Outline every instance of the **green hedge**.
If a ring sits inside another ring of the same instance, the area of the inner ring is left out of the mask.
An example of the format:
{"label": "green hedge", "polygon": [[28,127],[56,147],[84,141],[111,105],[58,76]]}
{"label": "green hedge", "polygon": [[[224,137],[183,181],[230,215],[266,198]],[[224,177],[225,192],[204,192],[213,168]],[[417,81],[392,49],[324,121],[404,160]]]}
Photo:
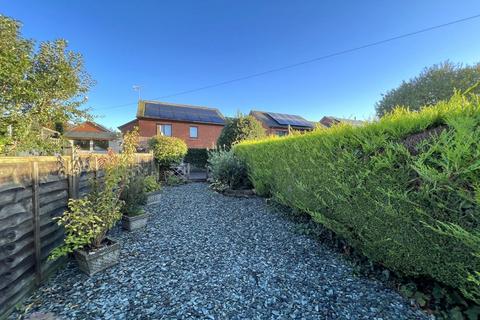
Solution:
{"label": "green hedge", "polygon": [[258,193],[272,196],[282,203],[309,213],[317,221],[335,232],[368,257],[403,275],[432,278],[460,290],[468,298],[479,304],[480,299],[480,102],[478,97],[467,98],[457,94],[450,101],[415,112],[399,109],[377,121],[361,127],[339,126],[328,129],[320,129],[312,133],[287,137],[243,142],[235,147],[235,153],[246,160],[252,181]]}
{"label": "green hedge", "polygon": [[193,165],[198,168],[206,168],[208,160],[208,149],[191,148],[189,149],[188,149],[187,153],[184,158],[184,161]]}

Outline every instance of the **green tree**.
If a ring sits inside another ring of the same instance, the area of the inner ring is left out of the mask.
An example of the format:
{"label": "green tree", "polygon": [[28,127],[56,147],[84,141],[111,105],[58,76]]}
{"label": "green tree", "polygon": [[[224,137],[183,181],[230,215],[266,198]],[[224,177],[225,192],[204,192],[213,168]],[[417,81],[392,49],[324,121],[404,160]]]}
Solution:
{"label": "green tree", "polygon": [[[480,63],[472,66],[464,66],[460,64],[456,64],[446,61],[446,62],[426,68],[416,77],[404,82],[397,88],[388,91],[382,95],[382,99],[376,103],[376,111],[378,116],[382,116],[398,106],[408,107],[411,110],[418,110],[427,105],[433,105],[443,100],[447,100],[453,95],[455,90],[465,91],[475,85],[480,81]],[[480,93],[480,87],[478,87],[473,92]]]}
{"label": "green tree", "polygon": [[180,163],[184,157],[187,153],[188,149],[186,143],[182,140],[178,138],[158,135],[148,141],[149,149],[153,151],[154,157],[156,161],[159,165],[162,170],[167,170],[171,166]]}
{"label": "green tree", "polygon": [[62,39],[37,43],[33,40],[23,38],[20,33],[21,23],[8,17],[0,15],[0,115],[3,119],[0,123],[0,153],[11,154],[21,151],[51,152],[57,147],[51,139],[45,139],[41,134],[41,127],[55,129],[56,123],[77,122],[90,117],[87,110],[80,108],[87,100],[87,93],[93,84],[92,80],[85,70],[81,54],[68,50],[66,41]]}
{"label": "green tree", "polygon": [[266,136],[265,131],[260,122],[251,115],[245,116],[240,114],[236,117],[228,120],[219,137],[217,143],[219,147],[229,150],[233,144],[246,140],[262,138]]}

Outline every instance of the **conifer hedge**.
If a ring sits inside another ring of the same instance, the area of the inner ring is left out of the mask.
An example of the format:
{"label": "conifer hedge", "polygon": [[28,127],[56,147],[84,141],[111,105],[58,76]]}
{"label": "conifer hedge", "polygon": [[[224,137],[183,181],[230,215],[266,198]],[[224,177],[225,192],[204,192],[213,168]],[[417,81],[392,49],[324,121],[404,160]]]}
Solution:
{"label": "conifer hedge", "polygon": [[367,257],[405,276],[432,278],[460,290],[465,297],[480,304],[480,98],[456,94],[449,100],[415,113],[400,108],[378,120],[361,127],[342,125],[327,129],[320,129],[308,134],[243,142],[235,147],[234,152],[246,161],[251,179],[258,193],[273,197],[285,205],[307,212],[318,222],[337,233]]}

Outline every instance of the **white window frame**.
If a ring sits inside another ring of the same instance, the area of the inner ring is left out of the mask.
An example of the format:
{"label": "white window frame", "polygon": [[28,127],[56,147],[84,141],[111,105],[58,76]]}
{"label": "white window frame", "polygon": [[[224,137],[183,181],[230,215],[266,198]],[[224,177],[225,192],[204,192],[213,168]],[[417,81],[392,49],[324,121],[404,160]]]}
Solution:
{"label": "white window frame", "polygon": [[[198,126],[190,126],[189,129],[189,137],[192,139],[198,139],[199,131],[199,130]],[[190,130],[195,129],[196,136],[192,136],[192,131]]]}
{"label": "white window frame", "polygon": [[[157,134],[165,136],[167,136],[171,137],[172,135],[173,128],[172,124],[157,124]],[[164,129],[167,127],[171,128],[169,134],[166,134]]]}

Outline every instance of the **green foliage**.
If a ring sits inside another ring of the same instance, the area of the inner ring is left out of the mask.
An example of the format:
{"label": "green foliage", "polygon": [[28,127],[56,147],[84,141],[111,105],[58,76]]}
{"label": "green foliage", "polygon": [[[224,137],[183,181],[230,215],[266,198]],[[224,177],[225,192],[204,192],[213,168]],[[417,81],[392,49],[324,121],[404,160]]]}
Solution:
{"label": "green foliage", "polygon": [[63,40],[36,43],[32,40],[23,38],[20,33],[21,24],[13,19],[0,15],[0,116],[2,120],[0,124],[0,152],[4,154],[13,154],[24,151],[35,151],[41,153],[51,153],[58,150],[62,145],[53,139],[46,139],[40,132],[42,127],[54,129],[56,123],[76,122],[90,117],[86,111],[79,108],[87,99],[86,95],[93,83],[91,79],[84,69],[83,59],[80,54],[67,50],[67,42]]}
{"label": "green foliage", "polygon": [[163,168],[169,168],[173,165],[179,164],[187,153],[188,148],[185,142],[178,138],[159,135],[149,140],[149,148],[153,151],[154,157],[157,163]]}
{"label": "green foliage", "polygon": [[220,148],[226,149],[230,149],[232,145],[245,140],[257,139],[265,137],[265,130],[262,126],[261,123],[252,116],[247,116],[239,115],[235,118],[227,120],[227,123],[223,129],[218,139],[217,144]]}
{"label": "green foliage", "polygon": [[144,189],[146,193],[148,193],[160,190],[161,187],[157,180],[156,176],[152,175],[145,177],[143,182],[144,184]]}
{"label": "green foliage", "polygon": [[342,125],[298,136],[241,143],[234,148],[235,153],[247,162],[250,177],[258,193],[272,196],[282,204],[311,214],[314,220],[332,230],[365,256],[403,275],[431,278],[461,291],[465,297],[479,304],[480,300],[479,274],[480,270],[480,118],[480,98],[474,94],[469,98],[456,94],[447,102],[440,102],[436,106],[423,108],[419,113],[398,109],[379,120],[361,127]]}
{"label": "green foliage", "polygon": [[[388,91],[376,105],[377,114],[381,116],[389,112],[398,106],[408,107],[411,110],[418,110],[422,107],[428,105],[433,105],[443,100],[447,100],[454,94],[455,89],[464,92],[480,81],[480,64],[469,66],[457,65],[447,61],[443,63],[426,68],[421,72],[419,76],[402,83],[398,88]],[[480,88],[476,88],[473,92],[480,93]]]}
{"label": "green foliage", "polygon": [[101,181],[95,178],[90,181],[91,185],[91,190],[87,196],[79,199],[69,199],[68,209],[62,216],[57,218],[57,223],[65,229],[65,237],[63,245],[58,247],[53,250],[49,258],[52,259],[65,255],[79,249],[84,249],[88,250],[100,247],[108,230],[112,228],[122,215],[121,210],[124,203],[120,198],[123,190],[126,186],[131,175],[131,169],[135,159],[135,152],[138,139],[138,129],[136,128],[124,136],[123,152],[119,154],[114,153],[110,150],[106,155],[98,159],[99,166],[104,170],[104,175]]}
{"label": "green foliage", "polygon": [[245,162],[234,154],[233,150],[214,150],[209,153],[208,166],[211,171],[212,177],[216,183],[227,186],[231,189],[245,189],[251,187],[251,185],[247,173]]}
{"label": "green foliage", "polygon": [[208,161],[208,149],[189,148],[187,153],[185,156],[184,161],[198,168],[206,168]]}
{"label": "green foliage", "polygon": [[167,186],[176,186],[181,185],[186,183],[186,181],[180,177],[172,173],[170,173],[166,176],[166,180],[165,182]]}
{"label": "green foliage", "polygon": [[147,196],[146,191],[145,178],[141,175],[134,175],[129,179],[128,183],[123,190],[121,194],[120,199],[124,201],[124,205],[123,205],[121,210],[124,215],[130,216],[134,216],[139,215],[144,213],[143,209],[143,205],[147,204]]}

